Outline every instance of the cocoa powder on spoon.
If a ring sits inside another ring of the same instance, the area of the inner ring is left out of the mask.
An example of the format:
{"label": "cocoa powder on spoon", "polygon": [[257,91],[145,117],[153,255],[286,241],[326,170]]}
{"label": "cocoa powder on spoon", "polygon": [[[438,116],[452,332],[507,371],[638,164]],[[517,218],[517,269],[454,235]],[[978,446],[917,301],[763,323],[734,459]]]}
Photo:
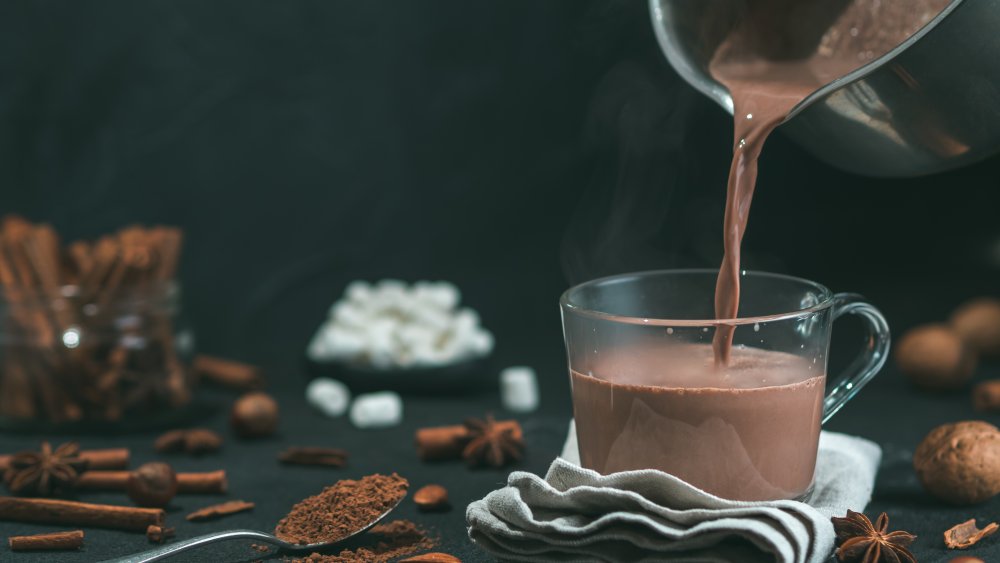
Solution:
{"label": "cocoa powder on spoon", "polygon": [[408,481],[394,473],[388,476],[377,474],[367,476],[357,480],[342,480],[324,489],[321,493],[307,498],[296,504],[285,518],[279,521],[275,529],[276,536],[290,543],[306,544],[334,542],[349,536],[366,527],[398,503],[407,493]]}

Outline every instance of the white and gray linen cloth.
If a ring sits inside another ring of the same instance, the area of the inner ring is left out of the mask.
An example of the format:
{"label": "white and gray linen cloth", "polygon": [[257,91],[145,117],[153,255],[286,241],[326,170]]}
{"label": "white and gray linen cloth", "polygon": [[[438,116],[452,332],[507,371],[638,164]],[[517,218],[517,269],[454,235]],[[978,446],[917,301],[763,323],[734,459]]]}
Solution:
{"label": "white and gray linen cloth", "polygon": [[506,486],[467,506],[468,535],[478,545],[503,561],[560,561],[649,562],[654,561],[815,563],[829,560],[836,540],[830,516],[843,516],[848,509],[862,512],[870,499],[882,453],[879,445],[861,438],[825,431],[821,433],[814,489],[805,502],[789,501],[750,502],[725,500],[705,492],[673,476],[657,470],[638,470],[605,475],[580,467],[575,430],[572,424],[561,456],[552,463],[544,479],[528,472],[511,472]]}

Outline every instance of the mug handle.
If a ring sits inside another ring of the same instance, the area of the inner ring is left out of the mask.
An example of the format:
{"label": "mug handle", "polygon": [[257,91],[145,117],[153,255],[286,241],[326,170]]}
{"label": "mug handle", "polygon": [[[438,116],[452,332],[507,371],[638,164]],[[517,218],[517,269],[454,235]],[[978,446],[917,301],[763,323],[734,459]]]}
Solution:
{"label": "mug handle", "polygon": [[822,423],[826,423],[836,413],[868,383],[884,365],[887,359],[890,345],[890,332],[887,322],[878,309],[866,302],[861,295],[850,293],[839,293],[834,296],[833,307],[833,321],[846,314],[858,315],[864,320],[867,330],[864,347],[860,353],[852,362],[832,383],[824,397]]}

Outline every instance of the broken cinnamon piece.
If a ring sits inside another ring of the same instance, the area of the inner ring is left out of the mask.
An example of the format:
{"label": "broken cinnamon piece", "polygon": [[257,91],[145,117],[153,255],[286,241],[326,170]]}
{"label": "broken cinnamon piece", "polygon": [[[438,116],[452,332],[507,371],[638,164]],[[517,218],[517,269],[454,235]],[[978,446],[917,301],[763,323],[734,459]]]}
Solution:
{"label": "broken cinnamon piece", "polygon": [[280,462],[288,464],[305,465],[313,465],[333,467],[342,467],[346,465],[348,457],[348,452],[342,449],[322,447],[290,447],[279,454],[278,458]]}
{"label": "broken cinnamon piece", "polygon": [[236,390],[254,390],[263,387],[263,380],[258,367],[249,364],[206,355],[199,355],[194,358],[192,368],[195,375],[217,384]]}
{"label": "broken cinnamon piece", "polygon": [[214,519],[253,509],[255,505],[254,503],[241,500],[234,500],[211,506],[205,507],[189,514],[185,517],[189,521],[196,522]]}
{"label": "broken cinnamon piece", "polygon": [[10,536],[8,539],[9,548],[13,551],[30,551],[79,549],[83,546],[84,534],[83,530],[75,530],[22,536]]}
{"label": "broken cinnamon piece", "polygon": [[460,559],[450,554],[439,552],[431,552],[422,554],[399,560],[398,563],[461,563]]}
{"label": "broken cinnamon piece", "polygon": [[158,437],[154,443],[155,450],[162,453],[184,452],[194,455],[217,451],[221,448],[223,441],[222,437],[214,431],[202,428],[171,430]]}
{"label": "broken cinnamon piece", "polygon": [[168,539],[175,536],[175,528],[155,525],[150,525],[146,531],[147,539],[152,543],[162,544]]}
{"label": "broken cinnamon piece", "polygon": [[996,532],[1000,527],[997,523],[990,523],[982,529],[977,528],[975,519],[971,519],[954,526],[948,530],[944,532],[944,541],[947,548],[952,549],[965,549],[975,544],[984,538],[989,536]]}
{"label": "broken cinnamon piece", "polygon": [[[418,429],[415,434],[415,442],[419,458],[424,461],[455,459],[462,457],[462,451],[472,437],[466,425],[454,425],[450,426],[431,427]],[[517,439],[522,439],[523,433],[520,425],[517,420],[496,421],[495,426],[498,431],[510,430],[510,436]]]}

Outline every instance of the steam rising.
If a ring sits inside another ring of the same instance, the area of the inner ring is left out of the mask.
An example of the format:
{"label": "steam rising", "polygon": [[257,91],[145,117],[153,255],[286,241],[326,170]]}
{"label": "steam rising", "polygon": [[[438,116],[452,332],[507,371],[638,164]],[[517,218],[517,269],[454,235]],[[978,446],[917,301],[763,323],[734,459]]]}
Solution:
{"label": "steam rising", "polygon": [[[688,143],[691,131],[707,103],[692,89],[683,83],[665,64],[646,66],[632,59],[614,65],[600,82],[593,95],[584,132],[585,150],[593,169],[562,244],[562,264],[565,275],[571,283],[620,272],[671,267],[682,265],[717,266],[720,258],[719,232],[723,189],[705,190],[695,184],[695,155]],[[728,156],[726,136],[720,136],[719,156],[724,159]],[[713,186],[725,186],[724,179]]]}

